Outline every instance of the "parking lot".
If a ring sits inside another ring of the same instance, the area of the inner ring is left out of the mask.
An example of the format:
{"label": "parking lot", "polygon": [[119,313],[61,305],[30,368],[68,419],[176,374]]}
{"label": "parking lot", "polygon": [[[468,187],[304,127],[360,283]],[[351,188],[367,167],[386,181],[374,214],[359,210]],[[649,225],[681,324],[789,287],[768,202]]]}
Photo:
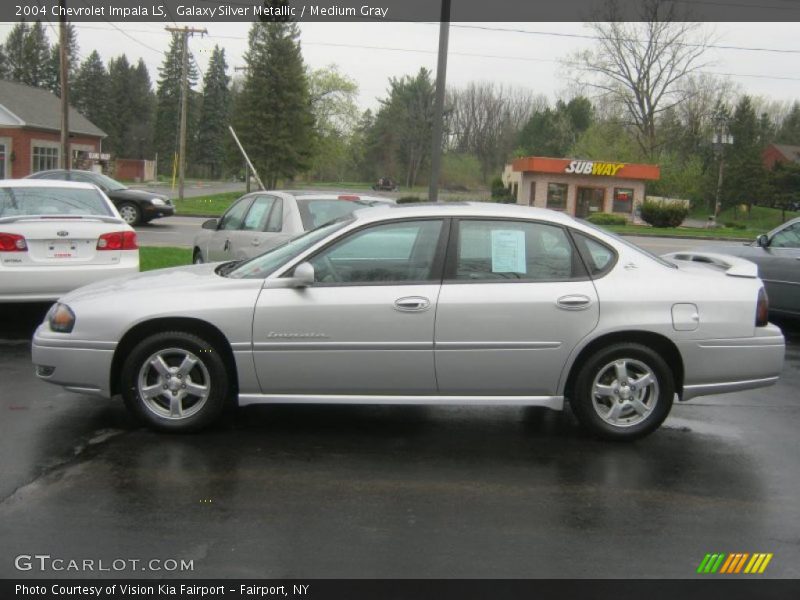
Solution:
{"label": "parking lot", "polygon": [[[70,393],[34,379],[27,340],[45,307],[4,306],[0,332],[2,480],[0,484],[0,571],[3,577],[21,576],[13,561],[20,554],[45,554],[66,559],[184,559],[193,561],[193,571],[168,575],[199,577],[691,577],[707,552],[774,552],[766,577],[800,576],[800,336],[797,325],[787,325],[787,358],[781,381],[773,388],[696,400],[674,408],[663,429],[634,445],[597,442],[581,432],[571,414],[519,408],[347,406],[276,406],[241,409],[228,415],[221,426],[199,435],[158,435],[136,425],[117,401],[110,402]],[[24,577],[81,576],[80,572],[30,571]],[[152,578],[160,573],[125,570],[115,575]]]}

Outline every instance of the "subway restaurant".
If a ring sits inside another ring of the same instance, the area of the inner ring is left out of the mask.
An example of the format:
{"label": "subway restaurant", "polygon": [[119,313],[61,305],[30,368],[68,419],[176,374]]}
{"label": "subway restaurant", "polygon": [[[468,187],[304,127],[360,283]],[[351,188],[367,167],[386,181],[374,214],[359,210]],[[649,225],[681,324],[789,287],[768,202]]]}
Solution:
{"label": "subway restaurant", "polygon": [[645,200],[645,185],[647,181],[660,179],[660,168],[656,165],[540,157],[523,157],[515,160],[504,168],[503,183],[509,188],[519,204],[559,210],[580,218],[585,218],[594,213],[601,212],[618,214],[633,220],[636,207]]}

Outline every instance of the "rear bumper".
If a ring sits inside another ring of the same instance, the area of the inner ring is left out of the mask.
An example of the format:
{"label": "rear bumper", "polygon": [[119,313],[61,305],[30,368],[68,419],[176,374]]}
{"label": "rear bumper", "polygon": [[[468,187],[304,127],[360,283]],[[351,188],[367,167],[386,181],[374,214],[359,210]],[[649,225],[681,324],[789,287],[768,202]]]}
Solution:
{"label": "rear bumper", "polygon": [[769,386],[777,382],[783,366],[785,347],[785,341],[779,328],[771,324],[758,330],[758,336],[751,338],[717,339],[677,343],[683,359],[685,373],[681,400],[688,400],[700,396],[732,392]]}
{"label": "rear bumper", "polygon": [[136,257],[124,258],[120,263],[112,265],[95,265],[38,267],[13,267],[0,270],[0,302],[37,302],[54,301],[65,294],[83,286],[110,278],[139,273],[138,252]]}
{"label": "rear bumper", "polygon": [[32,346],[32,361],[38,378],[49,383],[62,386],[71,391],[100,396],[106,398],[110,398],[110,373],[116,342],[96,342],[60,339],[50,332],[45,325],[40,325],[34,336]]}

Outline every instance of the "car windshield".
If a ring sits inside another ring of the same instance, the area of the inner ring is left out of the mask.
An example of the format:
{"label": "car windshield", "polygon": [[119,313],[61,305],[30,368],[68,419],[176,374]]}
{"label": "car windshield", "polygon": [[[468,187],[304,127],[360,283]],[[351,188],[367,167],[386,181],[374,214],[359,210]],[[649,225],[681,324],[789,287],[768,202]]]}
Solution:
{"label": "car windshield", "polygon": [[91,215],[114,216],[101,194],[94,189],[48,187],[0,187],[0,217],[55,215]]}
{"label": "car windshield", "polygon": [[587,221],[581,221],[582,224],[613,238],[618,242],[643,254],[663,265],[672,268],[678,268],[675,264],[646,250],[616,234],[608,230],[593,224]]}
{"label": "car windshield", "polygon": [[103,174],[99,173],[93,173],[90,178],[99,186],[103,187],[109,191],[114,191],[127,189],[127,187],[119,182]]}
{"label": "car windshield", "polygon": [[224,275],[231,278],[243,279],[258,278],[265,278],[292,258],[309,248],[332,233],[342,228],[353,220],[345,218],[324,225],[291,240],[265,253],[238,265],[232,270]]}
{"label": "car windshield", "polygon": [[371,206],[375,203],[358,200],[298,198],[297,203],[304,229],[309,230],[315,229],[321,225],[340,218],[349,215],[356,210]]}

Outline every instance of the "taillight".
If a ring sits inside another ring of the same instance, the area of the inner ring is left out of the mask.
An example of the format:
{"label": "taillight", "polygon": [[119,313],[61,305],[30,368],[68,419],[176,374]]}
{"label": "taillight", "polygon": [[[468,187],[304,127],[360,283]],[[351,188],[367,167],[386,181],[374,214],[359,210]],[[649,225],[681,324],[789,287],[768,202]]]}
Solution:
{"label": "taillight", "polygon": [[97,250],[134,250],[138,249],[136,232],[126,231],[123,232],[119,232],[107,233],[100,236],[97,243]]}
{"label": "taillight", "polygon": [[27,245],[25,239],[22,235],[7,233],[0,233],[0,251],[5,252],[23,252],[27,251]]}
{"label": "taillight", "polygon": [[755,325],[758,327],[768,325],[768,311],[769,313],[768,296],[763,286],[759,291],[758,295]]}

